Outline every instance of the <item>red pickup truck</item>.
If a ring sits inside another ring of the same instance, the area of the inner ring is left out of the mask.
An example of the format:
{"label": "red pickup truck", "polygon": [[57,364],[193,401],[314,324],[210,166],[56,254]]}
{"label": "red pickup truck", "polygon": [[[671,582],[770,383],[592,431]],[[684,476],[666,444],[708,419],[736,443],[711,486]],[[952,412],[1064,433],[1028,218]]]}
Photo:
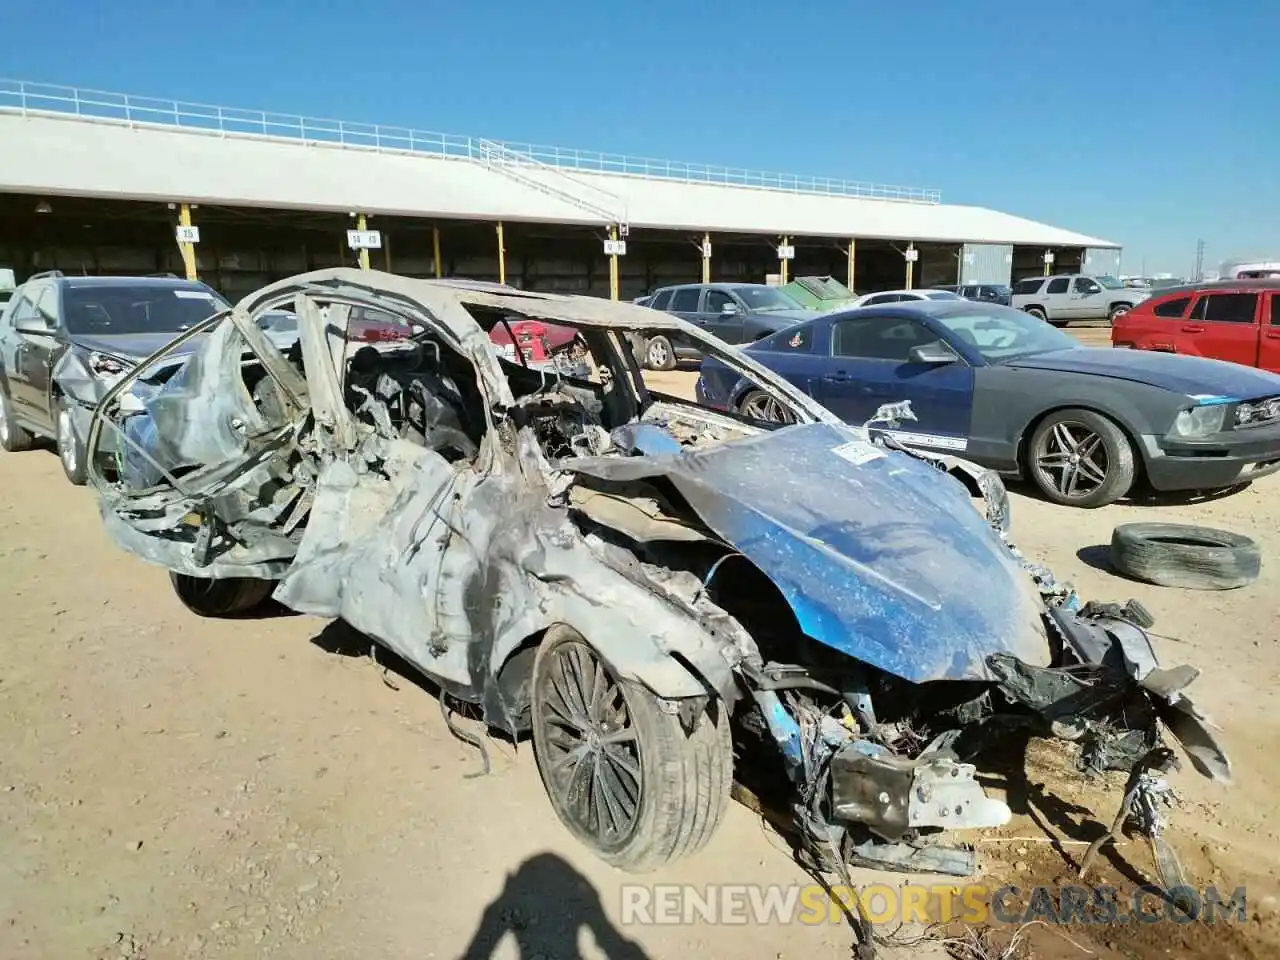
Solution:
{"label": "red pickup truck", "polygon": [[1202,283],[1162,290],[1113,320],[1112,346],[1184,354],[1225,360],[1280,373],[1280,278],[1244,279]]}

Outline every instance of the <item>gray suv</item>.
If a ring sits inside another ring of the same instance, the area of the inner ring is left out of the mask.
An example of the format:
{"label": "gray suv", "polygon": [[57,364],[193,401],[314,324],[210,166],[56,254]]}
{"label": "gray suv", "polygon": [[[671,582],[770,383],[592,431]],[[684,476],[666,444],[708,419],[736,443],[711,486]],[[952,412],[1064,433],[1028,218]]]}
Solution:
{"label": "gray suv", "polygon": [[[749,343],[805,320],[811,319],[815,314],[778,289],[764,284],[710,283],[661,287],[639,302],[648,307],[677,315],[730,344]],[[701,353],[692,344],[676,341],[660,334],[636,345],[638,357],[647,369],[671,370],[679,360],[699,360]]]}
{"label": "gray suv", "polygon": [[1010,305],[1046,320],[1056,326],[1064,326],[1072,320],[1091,320],[1104,319],[1111,321],[1148,297],[1149,291],[1125,287],[1122,282],[1112,277],[1071,274],[1023,279],[1013,285]]}
{"label": "gray suv", "polygon": [[134,366],[193,325],[230,306],[216,291],[200,282],[165,276],[137,277],[66,277],[56,270],[32,276],[16,290],[10,302],[0,310],[0,448],[12,452],[29,448],[36,436],[55,440],[66,478],[79,486],[86,481],[84,445],[93,408],[110,387]]}

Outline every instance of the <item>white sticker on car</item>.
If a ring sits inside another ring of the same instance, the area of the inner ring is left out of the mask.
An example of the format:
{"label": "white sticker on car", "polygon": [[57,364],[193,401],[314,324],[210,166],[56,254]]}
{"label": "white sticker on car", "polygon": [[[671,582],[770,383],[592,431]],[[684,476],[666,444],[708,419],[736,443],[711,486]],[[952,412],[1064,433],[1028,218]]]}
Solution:
{"label": "white sticker on car", "polygon": [[203,291],[181,290],[173,290],[175,297],[183,299],[200,299],[212,302],[214,298],[212,294]]}
{"label": "white sticker on car", "polygon": [[903,444],[929,447],[939,449],[963,451],[967,449],[967,439],[962,437],[948,436],[891,430],[883,432],[888,433]]}
{"label": "white sticker on car", "polygon": [[886,456],[884,451],[863,441],[855,440],[832,448],[831,452],[854,465],[861,465]]}

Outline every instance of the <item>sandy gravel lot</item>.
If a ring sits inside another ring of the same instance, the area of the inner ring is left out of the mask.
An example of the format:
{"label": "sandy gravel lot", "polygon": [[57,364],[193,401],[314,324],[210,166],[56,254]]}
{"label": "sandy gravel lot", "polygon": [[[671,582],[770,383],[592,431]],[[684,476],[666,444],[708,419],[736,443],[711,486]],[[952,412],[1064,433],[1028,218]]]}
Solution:
{"label": "sandy gravel lot", "polygon": [[[367,642],[341,627],[298,615],[237,622],[200,621],[178,604],[163,573],[113,549],[101,531],[92,494],[67,486],[52,452],[0,454],[0,584],[4,603],[0,663],[0,958],[158,957],[563,957],[720,956],[847,958],[850,934],[843,926],[622,926],[620,887],[628,879],[591,857],[556,821],[542,792],[529,747],[493,743],[491,776],[464,780],[476,766],[476,753],[448,734],[430,689],[394,672],[385,679],[367,656]],[[1015,492],[1013,529],[1024,550],[1101,600],[1138,596],[1158,616],[1156,644],[1165,663],[1189,662],[1204,670],[1192,691],[1219,723],[1237,768],[1237,783],[1224,790],[1187,770],[1176,778],[1185,802],[1175,819],[1174,842],[1198,882],[1248,886],[1250,921],[1230,932],[1191,928],[1097,932],[1075,956],[1275,957],[1280,951],[1275,902],[1280,865],[1280,662],[1275,625],[1280,621],[1280,480],[1269,479],[1235,496],[1204,503],[1066,511]],[[1098,553],[1116,523],[1141,517],[1207,523],[1247,532],[1263,544],[1264,576],[1252,587],[1226,593],[1196,593],[1130,584],[1105,571]],[[1096,836],[1097,819],[1070,805],[1098,790],[1067,772],[1062,804],[1028,790],[1013,826],[983,845],[992,876],[1051,879],[1066,872],[1046,835],[1078,840]],[[779,839],[745,808],[734,806],[707,851],[648,879],[654,883],[800,883],[805,879]],[[1103,877],[1152,876],[1146,848],[1131,842],[1103,864]],[[688,390],[692,374],[668,374],[663,387]],[[1114,794],[1099,815],[1110,819]]]}

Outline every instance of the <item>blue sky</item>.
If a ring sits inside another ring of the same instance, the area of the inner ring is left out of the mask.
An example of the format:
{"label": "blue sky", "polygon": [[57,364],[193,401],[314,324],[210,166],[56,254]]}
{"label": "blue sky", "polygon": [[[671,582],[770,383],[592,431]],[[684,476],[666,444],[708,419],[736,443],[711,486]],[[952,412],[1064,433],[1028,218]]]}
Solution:
{"label": "blue sky", "polygon": [[526,3],[384,0],[338,3],[136,0],[91,5],[89,0],[4,4],[0,74],[11,78],[693,161],[940,188],[945,201],[986,205],[1124,243],[1126,272],[1191,271],[1197,238],[1206,240],[1208,267],[1232,255],[1280,254],[1280,3],[1131,0],[1061,4],[984,0],[895,3],[738,0]]}

